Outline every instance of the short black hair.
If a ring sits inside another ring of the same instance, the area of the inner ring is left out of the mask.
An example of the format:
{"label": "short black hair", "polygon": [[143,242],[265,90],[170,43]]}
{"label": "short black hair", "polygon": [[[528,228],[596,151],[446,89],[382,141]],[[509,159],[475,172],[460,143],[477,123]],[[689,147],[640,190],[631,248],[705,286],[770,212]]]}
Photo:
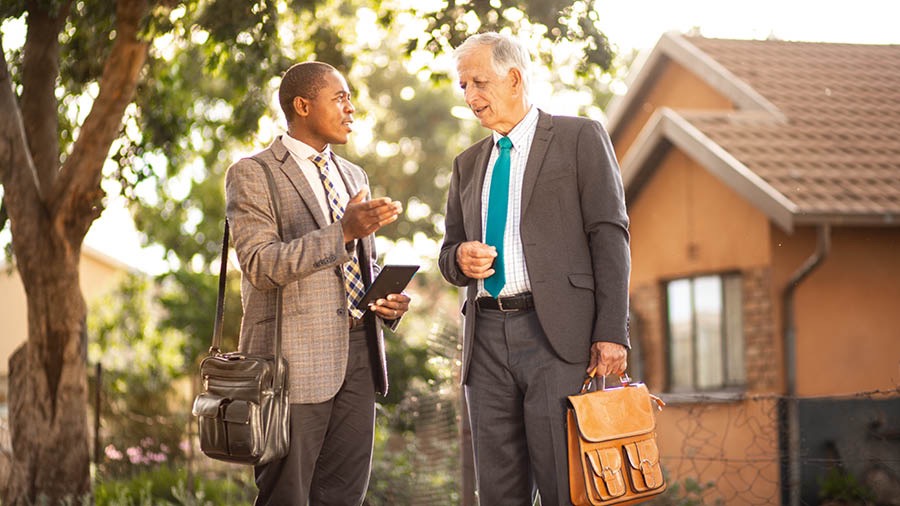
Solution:
{"label": "short black hair", "polygon": [[308,61],[295,64],[286,71],[282,78],[279,89],[279,102],[289,125],[294,117],[293,106],[293,101],[296,96],[311,100],[315,99],[325,83],[325,75],[336,70],[333,66],[326,63],[315,61]]}

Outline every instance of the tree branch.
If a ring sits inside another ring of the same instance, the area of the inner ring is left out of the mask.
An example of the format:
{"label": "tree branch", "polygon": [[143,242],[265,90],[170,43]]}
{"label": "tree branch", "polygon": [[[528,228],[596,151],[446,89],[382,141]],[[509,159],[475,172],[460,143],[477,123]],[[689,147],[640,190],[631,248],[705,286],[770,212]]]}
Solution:
{"label": "tree branch", "polygon": [[50,188],[59,168],[58,101],[55,94],[59,69],[59,33],[69,12],[69,1],[57,9],[42,6],[33,0],[27,2],[28,26],[23,55],[22,79],[21,114],[25,129],[25,137],[34,163],[39,194],[46,197],[46,190]]}
{"label": "tree branch", "polygon": [[38,193],[38,185],[34,164],[27,146],[25,131],[17,102],[13,90],[11,78],[4,51],[0,39],[0,110],[10,111],[0,116],[0,180],[4,187],[4,198],[10,220],[14,223],[28,215],[33,215],[34,208],[41,205]]}
{"label": "tree branch", "polygon": [[116,38],[106,62],[99,84],[99,92],[73,146],[72,152],[65,162],[53,187],[51,202],[53,215],[64,221],[58,224],[67,228],[70,238],[74,242],[80,242],[93,221],[99,214],[99,201],[102,196],[100,185],[103,165],[108,156],[110,146],[119,135],[124,111],[134,96],[140,71],[143,67],[148,54],[149,42],[139,39],[140,22],[148,12],[148,0],[118,0],[116,7]]}

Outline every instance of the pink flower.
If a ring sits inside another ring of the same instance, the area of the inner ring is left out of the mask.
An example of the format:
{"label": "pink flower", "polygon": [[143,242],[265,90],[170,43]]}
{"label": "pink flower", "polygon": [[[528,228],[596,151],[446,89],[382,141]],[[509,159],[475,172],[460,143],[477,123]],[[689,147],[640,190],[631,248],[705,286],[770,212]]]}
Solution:
{"label": "pink flower", "polygon": [[123,459],[123,455],[114,445],[110,444],[105,447],[104,451],[105,455],[108,459],[117,461]]}
{"label": "pink flower", "polygon": [[130,447],[125,451],[128,456],[129,460],[132,464],[137,464],[142,463],[143,459],[142,450],[138,447]]}

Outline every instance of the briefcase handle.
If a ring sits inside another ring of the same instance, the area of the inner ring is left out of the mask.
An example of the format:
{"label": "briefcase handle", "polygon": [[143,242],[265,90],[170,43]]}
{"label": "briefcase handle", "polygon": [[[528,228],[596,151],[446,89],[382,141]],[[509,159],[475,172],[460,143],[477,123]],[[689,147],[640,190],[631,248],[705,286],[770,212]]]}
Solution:
{"label": "briefcase handle", "polygon": [[[583,394],[591,391],[591,386],[596,379],[596,368],[589,373],[582,386],[580,393]],[[639,385],[640,383],[632,385],[632,380],[625,372],[618,376],[618,377],[622,387],[635,386]],[[658,409],[661,410],[665,403],[661,398],[648,392],[648,394],[651,400],[656,403]],[[600,376],[600,387],[595,391],[601,391],[606,390],[605,376]]]}
{"label": "briefcase handle", "polygon": [[[590,372],[585,380],[581,389],[581,393],[585,393],[589,391],[591,386],[596,378],[596,368]],[[631,378],[625,373],[618,376],[622,387],[627,387],[631,382]],[[605,376],[600,376],[600,386],[598,390],[606,390]]]}

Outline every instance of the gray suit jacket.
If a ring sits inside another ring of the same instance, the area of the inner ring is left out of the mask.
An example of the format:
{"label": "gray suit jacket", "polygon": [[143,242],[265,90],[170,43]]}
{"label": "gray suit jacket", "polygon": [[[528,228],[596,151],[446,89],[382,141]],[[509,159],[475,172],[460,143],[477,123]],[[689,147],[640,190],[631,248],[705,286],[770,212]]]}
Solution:
{"label": "gray suit jacket", "polygon": [[[343,382],[347,364],[349,340],[349,319],[341,266],[350,259],[349,252],[357,246],[365,285],[369,285],[378,271],[373,235],[345,246],[340,223],[329,223],[307,180],[279,137],[270,146],[252,157],[268,166],[273,174],[278,194],[284,237],[279,237],[268,184],[263,168],[254,159],[244,158],[229,167],[226,178],[226,212],[242,274],[242,317],[239,350],[252,353],[271,353],[273,344],[276,288],[283,287],[283,351],[289,363],[290,399],[292,403],[315,403],[327,400],[334,396]],[[384,395],[388,389],[384,342],[380,318],[367,311],[365,318],[376,389]],[[351,196],[356,194],[361,186],[367,184],[367,176],[361,168],[335,155],[335,161]]]}
{"label": "gray suit jacket", "polygon": [[[608,341],[629,346],[627,323],[630,264],[628,224],[621,176],[608,134],[598,122],[583,118],[555,116],[540,111],[534,139],[527,161],[521,198],[521,233],[527,270],[539,320],[555,352],[569,363],[588,362],[591,342]],[[466,380],[475,328],[477,281],[466,277],[456,263],[456,250],[461,242],[483,240],[481,194],[494,139],[488,137],[470,147],[454,160],[445,220],[446,232],[438,263],[445,279],[458,286],[467,286],[467,299],[463,309],[465,317],[462,382]]]}

